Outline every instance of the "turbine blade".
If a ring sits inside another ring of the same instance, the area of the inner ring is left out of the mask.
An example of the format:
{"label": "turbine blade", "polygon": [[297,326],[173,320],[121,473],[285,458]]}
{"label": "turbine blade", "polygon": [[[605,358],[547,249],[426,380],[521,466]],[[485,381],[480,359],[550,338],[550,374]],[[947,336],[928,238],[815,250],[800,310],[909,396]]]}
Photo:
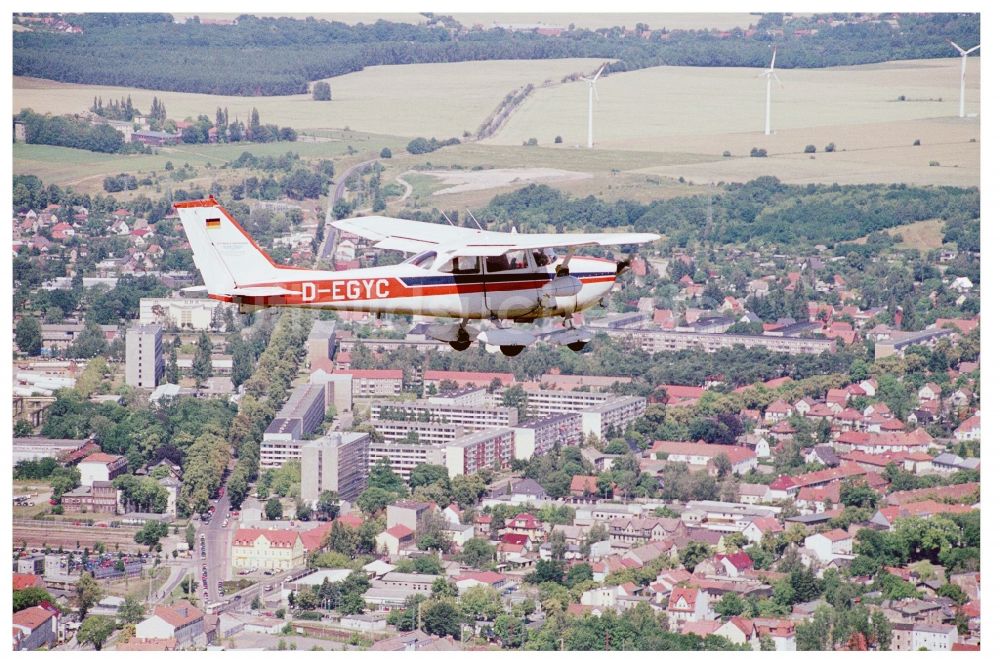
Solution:
{"label": "turbine blade", "polygon": [[605,67],[606,66],[602,64],[602,65],[598,71],[595,75],[593,80],[596,81],[599,77],[603,71]]}
{"label": "turbine blade", "polygon": [[981,45],[977,45],[977,46],[971,48],[967,51],[964,53],[969,54],[970,54],[979,49],[980,49]]}
{"label": "turbine blade", "polygon": [[960,47],[954,42],[949,40],[949,42],[959,53],[964,54],[964,50]]}
{"label": "turbine blade", "polygon": [[773,70],[775,65],[777,47],[776,46],[772,48],[772,58],[770,66],[770,69]]}
{"label": "turbine blade", "polygon": [[595,101],[599,102],[599,96],[598,91],[596,85],[592,85],[592,88],[594,93]]}

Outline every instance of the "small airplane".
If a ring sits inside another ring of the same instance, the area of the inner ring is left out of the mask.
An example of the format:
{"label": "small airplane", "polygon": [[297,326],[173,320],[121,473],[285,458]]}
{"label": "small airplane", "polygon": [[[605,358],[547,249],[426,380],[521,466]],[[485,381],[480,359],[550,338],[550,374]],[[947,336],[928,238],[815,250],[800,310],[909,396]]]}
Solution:
{"label": "small airplane", "polygon": [[[537,337],[525,330],[503,327],[501,322],[528,323],[542,318],[562,317],[564,329],[543,334],[548,340],[581,352],[593,334],[572,324],[572,315],[600,303],[630,262],[572,256],[578,247],[635,245],[655,241],[660,236],[650,233],[521,234],[489,231],[378,216],[347,218],[333,223],[336,228],[376,242],[373,247],[415,255],[400,264],[341,271],[320,270],[276,264],[224,208],[212,198],[174,203],[205,284],[196,288],[216,300],[238,304],[242,313],[269,307],[294,307],[390,314],[418,315],[457,319],[457,323],[430,325],[427,335],[464,352],[477,339],[509,356],[516,356]],[[472,320],[490,320],[495,327],[480,331],[468,323]],[[552,248],[568,249],[561,259]]]}

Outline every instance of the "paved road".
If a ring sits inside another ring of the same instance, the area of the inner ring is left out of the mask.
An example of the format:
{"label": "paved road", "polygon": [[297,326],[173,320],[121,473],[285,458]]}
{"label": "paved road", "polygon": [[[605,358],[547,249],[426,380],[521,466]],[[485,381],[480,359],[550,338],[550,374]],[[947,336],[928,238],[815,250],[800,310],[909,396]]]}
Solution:
{"label": "paved road", "polygon": [[[168,597],[174,588],[187,576],[189,572],[193,575],[197,575],[191,563],[184,563],[183,565],[171,566],[171,572],[164,584],[159,589],[155,591],[154,595],[150,601],[157,602]],[[195,560],[196,563],[201,560]]]}
{"label": "paved road", "polygon": [[331,226],[334,219],[334,215],[333,210],[336,203],[343,197],[347,182],[354,173],[365,168],[373,163],[377,160],[373,159],[355,165],[344,172],[331,192],[325,222],[326,227],[323,246],[319,254],[319,260],[324,261],[329,261],[332,257],[333,252],[335,245],[335,229]]}
{"label": "paved road", "polygon": [[[227,520],[230,509],[230,504],[227,490],[216,504],[216,509],[211,519],[200,527],[196,535],[195,556],[198,563],[197,576],[200,588],[203,584],[202,572],[206,570],[208,574],[207,585],[210,603],[221,599],[218,590],[218,582],[228,580],[229,576],[229,556],[231,532],[237,520],[231,520],[228,526],[224,528],[223,523]],[[206,547],[206,558],[201,560],[201,541],[204,536]],[[203,594],[198,595],[204,600]]]}

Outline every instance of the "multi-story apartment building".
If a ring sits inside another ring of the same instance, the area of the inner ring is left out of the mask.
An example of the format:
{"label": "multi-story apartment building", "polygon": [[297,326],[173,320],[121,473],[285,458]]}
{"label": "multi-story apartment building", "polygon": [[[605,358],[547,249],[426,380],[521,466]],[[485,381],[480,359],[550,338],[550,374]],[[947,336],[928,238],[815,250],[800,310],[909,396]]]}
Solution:
{"label": "multi-story apartment building", "polygon": [[336,321],[330,321],[316,320],[313,324],[305,344],[307,353],[307,362],[311,368],[322,368],[329,365],[336,349]]}
{"label": "multi-story apartment building", "polygon": [[485,405],[447,405],[435,404],[425,400],[399,402],[382,400],[374,400],[371,407],[371,417],[375,420],[403,420],[430,421],[460,425],[476,430],[498,427],[511,427],[517,425],[517,409],[512,407],[492,407]]}
{"label": "multi-story apartment building", "polygon": [[325,392],[325,387],[317,384],[303,384],[294,389],[284,406],[276,413],[276,418],[284,418],[301,421],[301,434],[306,435],[314,432],[324,419],[326,411]]}
{"label": "multi-story apartment building", "polygon": [[281,467],[288,460],[301,458],[302,435],[301,420],[277,417],[267,426],[260,447],[260,467],[264,469]]}
{"label": "multi-story apartment building", "polygon": [[793,354],[819,354],[825,351],[834,351],[836,347],[836,339],[818,339],[753,335],[747,335],[632,329],[609,329],[605,331],[611,337],[631,341],[645,351],[650,353],[691,349],[701,349],[708,352],[713,352],[738,345],[749,347],[763,347],[771,351]]}
{"label": "multi-story apartment building", "polygon": [[612,427],[620,431],[644,415],[646,407],[646,401],[643,397],[631,396],[621,396],[611,398],[604,402],[582,411],[582,430],[585,437],[591,434],[600,437],[605,437]]}
{"label": "multi-story apartment building", "polygon": [[369,433],[352,432],[331,432],[322,438],[304,443],[301,449],[302,459],[301,490],[303,501],[316,502],[322,492],[328,490],[336,492],[341,500],[354,501],[367,487],[370,437]]}
{"label": "multi-story apartment building", "polygon": [[450,477],[473,474],[480,469],[509,469],[514,455],[514,430],[510,428],[496,428],[472,433],[455,440],[445,447],[445,463]]}
{"label": "multi-story apartment building", "polygon": [[444,450],[443,445],[432,445],[420,443],[392,442],[371,442],[369,446],[369,470],[377,464],[381,459],[387,459],[392,471],[408,482],[412,469],[421,464],[445,465]]}
{"label": "multi-story apartment building", "polygon": [[562,446],[579,446],[582,442],[583,436],[582,413],[557,413],[537,418],[521,423],[514,428],[515,446],[515,458],[520,459],[527,459],[534,455],[542,455],[553,449],[558,444]]}
{"label": "multi-story apartment building", "polygon": [[372,425],[385,440],[395,442],[406,440],[411,437],[410,433],[414,433],[419,443],[430,445],[442,445],[451,442],[465,434],[469,429],[464,426],[451,423],[446,423],[415,421],[401,421],[373,420]]}
{"label": "multi-story apartment building", "polygon": [[164,373],[164,365],[162,343],[162,327],[158,325],[138,325],[129,329],[126,334],[126,367],[125,378],[128,385],[136,388],[153,389],[157,386]]}
{"label": "multi-story apartment building", "polygon": [[352,369],[350,370],[336,370],[329,374],[338,375],[350,375],[352,379],[352,394],[354,398],[364,398],[398,396],[403,390],[403,371],[395,369]]}

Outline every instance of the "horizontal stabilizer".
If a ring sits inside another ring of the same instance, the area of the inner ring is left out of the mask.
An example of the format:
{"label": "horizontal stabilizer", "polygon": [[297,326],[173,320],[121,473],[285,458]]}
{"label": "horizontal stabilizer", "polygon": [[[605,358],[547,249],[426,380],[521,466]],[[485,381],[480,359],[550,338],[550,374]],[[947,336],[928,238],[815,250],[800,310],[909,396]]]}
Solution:
{"label": "horizontal stabilizer", "polygon": [[203,295],[207,295],[208,291],[207,286],[203,285],[193,285],[195,286],[184,287],[179,290],[182,294],[190,296]]}

